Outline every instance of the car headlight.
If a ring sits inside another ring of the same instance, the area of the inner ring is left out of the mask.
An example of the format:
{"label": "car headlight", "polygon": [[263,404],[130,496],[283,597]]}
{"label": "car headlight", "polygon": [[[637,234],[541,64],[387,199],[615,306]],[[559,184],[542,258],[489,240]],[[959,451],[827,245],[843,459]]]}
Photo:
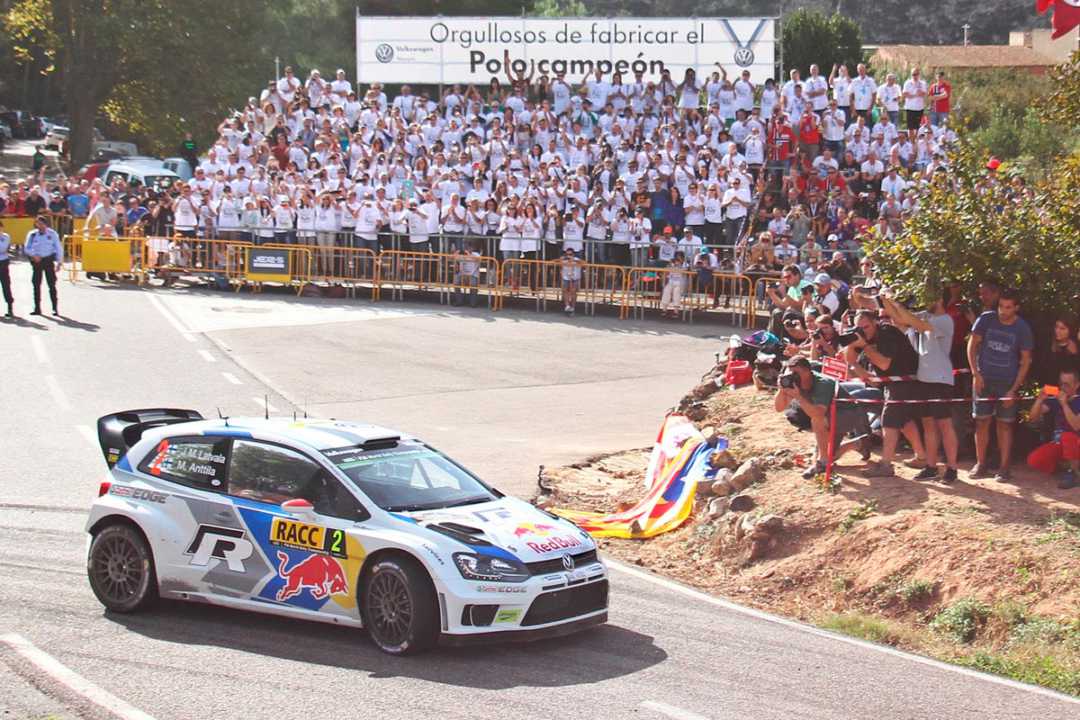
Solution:
{"label": "car headlight", "polygon": [[464,578],[468,580],[503,582],[523,582],[531,576],[528,570],[522,563],[514,560],[469,553],[455,553],[453,557],[455,564]]}

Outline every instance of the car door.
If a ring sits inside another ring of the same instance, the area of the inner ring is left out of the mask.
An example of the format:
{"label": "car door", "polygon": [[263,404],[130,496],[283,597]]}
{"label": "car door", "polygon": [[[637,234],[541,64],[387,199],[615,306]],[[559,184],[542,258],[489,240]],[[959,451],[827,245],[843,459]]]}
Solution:
{"label": "car door", "polygon": [[164,593],[215,593],[219,587],[226,593],[250,591],[254,583],[245,577],[257,573],[260,564],[264,575],[270,569],[254,552],[254,546],[225,492],[227,480],[227,460],[231,439],[227,437],[197,436],[177,436],[163,439],[142,460],[138,468],[155,489],[168,490],[168,498],[163,504],[164,515],[149,531],[155,533],[154,548],[159,584]]}
{"label": "car door", "polygon": [[[229,460],[229,493],[245,525],[271,569],[252,593],[252,599],[326,613],[356,615],[356,583],[366,552],[351,529],[369,516],[356,498],[322,465],[300,451],[274,443],[236,438],[233,442]],[[283,508],[283,503],[297,507]]]}

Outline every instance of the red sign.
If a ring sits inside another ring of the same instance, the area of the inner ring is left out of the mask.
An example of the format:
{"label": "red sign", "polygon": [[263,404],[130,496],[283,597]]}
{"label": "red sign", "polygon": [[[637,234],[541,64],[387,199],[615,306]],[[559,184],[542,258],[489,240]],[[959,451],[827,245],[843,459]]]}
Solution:
{"label": "red sign", "polygon": [[849,379],[848,372],[848,366],[845,361],[837,358],[824,358],[822,366],[822,374],[841,381],[845,381]]}
{"label": "red sign", "polygon": [[1054,31],[1051,39],[1056,39],[1068,33],[1080,23],[1080,0],[1037,0],[1037,12],[1041,15],[1053,8],[1052,24]]}

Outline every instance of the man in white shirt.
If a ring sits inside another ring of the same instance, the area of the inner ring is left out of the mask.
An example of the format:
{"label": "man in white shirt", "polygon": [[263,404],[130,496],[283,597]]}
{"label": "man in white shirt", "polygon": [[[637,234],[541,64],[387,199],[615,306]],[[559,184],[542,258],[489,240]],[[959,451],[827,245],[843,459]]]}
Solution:
{"label": "man in white shirt", "polygon": [[725,192],[721,204],[725,211],[725,237],[727,246],[734,247],[739,239],[752,199],[749,187],[741,175],[736,175],[731,180],[731,185]]}
{"label": "man in white shirt", "polygon": [[879,87],[877,92],[877,96],[879,101],[886,111],[891,122],[895,125],[899,123],[899,117],[900,101],[902,94],[902,89],[896,82],[896,76],[892,73],[888,73],[886,79],[886,84]]}
{"label": "man in white shirt", "polygon": [[865,64],[860,63],[857,67],[857,77],[850,82],[850,89],[852,100],[852,104],[855,114],[862,116],[866,122],[870,122],[870,111],[873,105],[877,90],[876,82],[867,73]]}
{"label": "man in white shirt", "polygon": [[820,74],[819,67],[816,63],[810,66],[810,75],[804,83],[804,95],[811,101],[814,112],[819,114],[823,112],[827,106],[828,100],[828,82],[826,78]]}
{"label": "man in white shirt", "polygon": [[287,66],[284,72],[284,76],[277,81],[277,94],[281,101],[284,108],[291,104],[295,98],[296,94],[300,87],[300,81],[294,76],[292,66]]}
{"label": "man in white shirt", "polygon": [[920,69],[917,67],[912,70],[911,76],[905,83],[903,87],[903,96],[907,130],[917,130],[920,126],[928,95],[927,83],[921,77]]}
{"label": "man in white shirt", "polygon": [[330,83],[330,91],[333,105],[340,105],[344,107],[352,90],[352,85],[346,78],[346,72],[342,69],[338,69],[336,72],[335,80]]}
{"label": "man in white shirt", "polygon": [[828,102],[827,108],[821,115],[821,132],[825,147],[832,152],[835,157],[843,156],[846,119],[844,111],[838,108],[837,100],[833,99]]}

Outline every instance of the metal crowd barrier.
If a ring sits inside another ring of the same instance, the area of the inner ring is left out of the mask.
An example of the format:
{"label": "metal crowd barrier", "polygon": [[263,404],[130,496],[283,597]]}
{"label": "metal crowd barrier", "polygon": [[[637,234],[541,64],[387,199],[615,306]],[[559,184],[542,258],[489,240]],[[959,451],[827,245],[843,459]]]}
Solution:
{"label": "metal crowd barrier", "polygon": [[[436,293],[440,303],[478,303],[482,295],[491,310],[502,309],[508,299],[532,300],[537,311],[546,311],[549,302],[562,303],[562,261],[509,256],[500,262],[494,256],[464,254],[457,251],[437,252],[385,249],[380,254],[366,247],[353,247],[353,236],[343,237],[332,246],[285,242],[253,242],[230,239],[171,237],[146,237],[102,238],[73,234],[64,239],[71,249],[69,275],[74,282],[80,271],[134,275],[142,283],[155,276],[168,284],[185,277],[207,277],[236,288],[251,286],[258,292],[265,284],[288,285],[300,293],[307,284],[344,286],[353,298],[361,288],[370,288],[372,300],[381,300],[385,288],[393,299],[404,299],[407,292]],[[706,277],[695,268],[674,268],[650,265],[629,266],[577,261],[581,273],[576,302],[592,315],[600,304],[619,308],[620,317],[643,317],[658,306],[664,285],[673,274],[682,275],[684,290],[678,310],[691,322],[695,313],[728,313],[734,325],[753,326],[759,310],[768,304],[758,295],[774,277],[718,272]],[[432,236],[435,247],[448,250],[466,243],[474,248],[498,238],[459,236]],[[397,235],[398,247],[409,247],[408,239]]]}

